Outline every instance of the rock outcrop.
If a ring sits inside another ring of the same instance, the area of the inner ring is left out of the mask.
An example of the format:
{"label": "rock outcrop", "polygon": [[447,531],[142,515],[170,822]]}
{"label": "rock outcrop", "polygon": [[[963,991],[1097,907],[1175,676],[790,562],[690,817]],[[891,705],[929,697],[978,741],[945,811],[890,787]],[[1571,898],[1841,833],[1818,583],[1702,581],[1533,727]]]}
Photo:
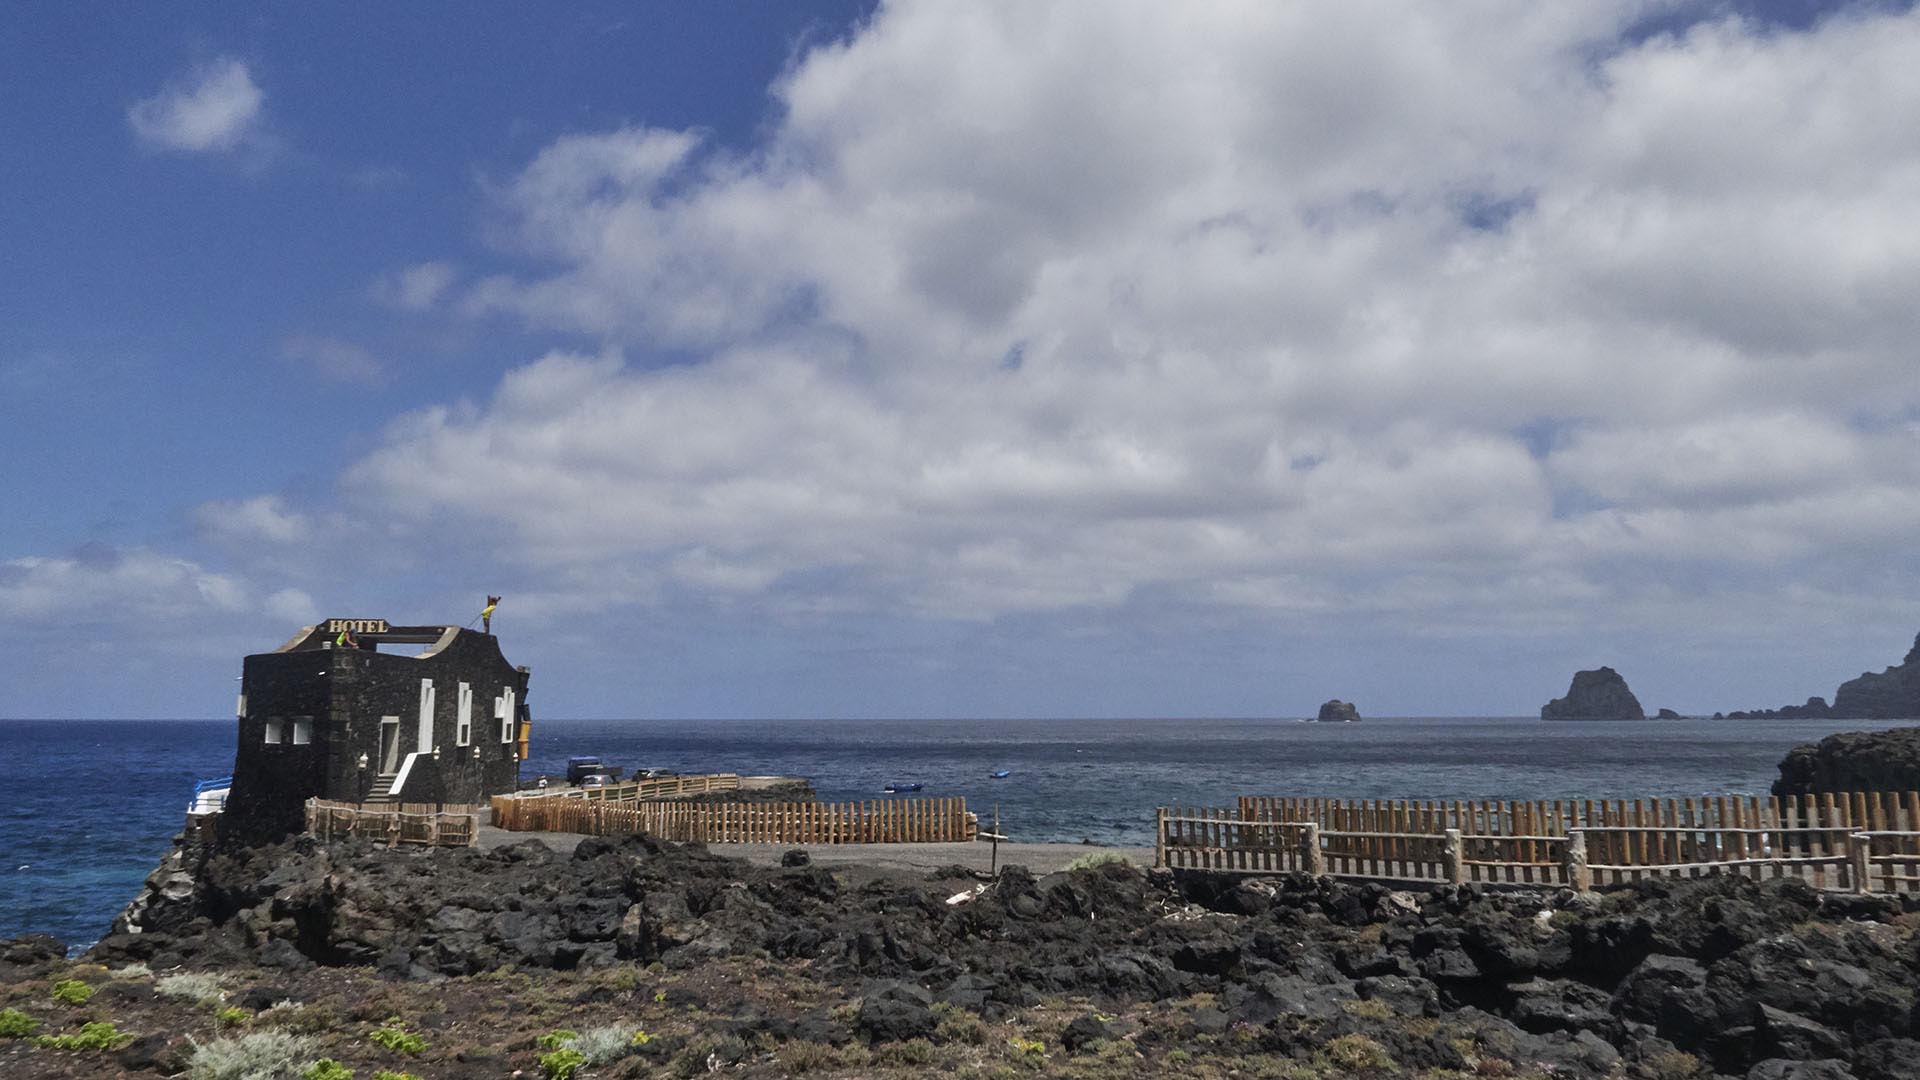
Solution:
{"label": "rock outcrop", "polygon": [[1840,685],[1831,706],[1820,696],[1810,697],[1804,705],[1782,707],[1775,709],[1738,710],[1725,714],[1730,719],[1920,719],[1920,635],[1901,663],[1876,674],[1869,672]]}
{"label": "rock outcrop", "polygon": [[[1056,998],[1092,998],[1108,1014],[1059,1037],[1062,1046],[1124,1036],[1130,1002],[1179,1010],[1139,1035],[1138,1050],[1155,1055],[1195,1034],[1208,1046],[1232,1029],[1235,1048],[1311,1060],[1328,1045],[1353,1045],[1396,1067],[1326,1068],[1315,1075],[1539,1075],[1571,1080],[1709,1076],[1912,1078],[1920,994],[1920,936],[1902,898],[1823,895],[1795,879],[1759,883],[1735,876],[1643,882],[1600,900],[1573,894],[1452,887],[1413,893],[1311,877],[1145,873],[1119,864],[1037,877],[1015,866],[980,888],[884,878],[856,886],[819,868],[758,869],[690,845],[588,838],[567,856],[530,839],[494,850],[381,851],[357,840],[324,845],[302,838],[277,847],[209,858],[190,896],[158,899],[92,950],[92,962],[206,969],[263,967],[302,977],[316,965],[362,967],[408,983],[512,969],[660,968],[684,979],[732,962],[791,966],[847,1004],[815,1019],[737,1014],[723,1021],[748,1034],[840,1044],[938,1038],[943,1014],[959,1008],[995,1018]],[[566,984],[577,1009],[620,985],[590,977]],[[684,1005],[684,983],[672,983],[650,1000]],[[0,952],[33,960],[48,950],[18,943]],[[432,1075],[502,1075],[499,1068]],[[705,1047],[689,1063],[711,1070]]]}
{"label": "rock outcrop", "polygon": [[1603,666],[1597,669],[1575,672],[1567,696],[1552,700],[1541,708],[1541,718],[1547,720],[1645,720],[1645,712],[1621,675],[1610,667]]}
{"label": "rock outcrop", "polygon": [[1878,674],[1866,673],[1841,685],[1836,693],[1831,715],[1848,718],[1889,719],[1920,718],[1920,634],[1914,643],[1900,664],[1886,669]]}
{"label": "rock outcrop", "polygon": [[1324,703],[1318,711],[1317,720],[1321,722],[1359,722],[1362,718],[1355,704],[1338,699],[1334,699]]}
{"label": "rock outcrop", "polygon": [[1920,727],[1877,732],[1849,732],[1828,736],[1816,744],[1800,745],[1789,752],[1779,765],[1780,778],[1773,786],[1773,793],[1782,796],[1854,791],[1920,791]]}

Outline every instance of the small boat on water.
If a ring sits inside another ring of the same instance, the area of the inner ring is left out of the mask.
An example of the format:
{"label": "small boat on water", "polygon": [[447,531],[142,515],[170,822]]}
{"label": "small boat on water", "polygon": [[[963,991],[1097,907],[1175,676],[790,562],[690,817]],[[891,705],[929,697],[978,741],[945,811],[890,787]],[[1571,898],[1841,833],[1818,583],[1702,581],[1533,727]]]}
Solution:
{"label": "small boat on water", "polygon": [[1000,779],[1008,778],[1011,774],[1011,770],[999,770],[991,773],[989,778]]}
{"label": "small boat on water", "polygon": [[882,790],[886,793],[909,793],[923,791],[924,784],[917,782],[905,783],[888,783]]}

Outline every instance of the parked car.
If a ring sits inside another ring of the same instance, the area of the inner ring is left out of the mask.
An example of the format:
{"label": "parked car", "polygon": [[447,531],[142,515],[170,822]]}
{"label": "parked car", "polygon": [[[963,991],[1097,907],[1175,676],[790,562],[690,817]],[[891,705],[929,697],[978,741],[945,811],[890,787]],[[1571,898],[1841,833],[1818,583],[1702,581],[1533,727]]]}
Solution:
{"label": "parked car", "polygon": [[595,788],[604,787],[614,783],[616,778],[608,773],[592,773],[583,776],[576,782],[577,786],[583,788]]}

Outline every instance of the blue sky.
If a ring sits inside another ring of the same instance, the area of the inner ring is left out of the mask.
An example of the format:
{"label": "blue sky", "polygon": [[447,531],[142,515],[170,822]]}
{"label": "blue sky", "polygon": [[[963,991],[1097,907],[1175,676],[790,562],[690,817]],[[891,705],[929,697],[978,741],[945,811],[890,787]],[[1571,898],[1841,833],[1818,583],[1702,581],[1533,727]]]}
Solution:
{"label": "blue sky", "polygon": [[1795,701],[1901,656],[1920,620],[1909,538],[1920,523],[1920,380],[1913,377],[1915,242],[1917,20],[1908,5],[1791,3],[1376,6],[779,4],[430,8],[25,7],[0,37],[0,188],[8,198],[0,273],[0,716],[219,716],[238,660],[326,614],[464,622],[486,592],[505,592],[500,629],[548,714],[603,716],[1298,715],[1337,695],[1379,714],[1529,713],[1576,668],[1612,663],[1653,703],[1703,711]]}

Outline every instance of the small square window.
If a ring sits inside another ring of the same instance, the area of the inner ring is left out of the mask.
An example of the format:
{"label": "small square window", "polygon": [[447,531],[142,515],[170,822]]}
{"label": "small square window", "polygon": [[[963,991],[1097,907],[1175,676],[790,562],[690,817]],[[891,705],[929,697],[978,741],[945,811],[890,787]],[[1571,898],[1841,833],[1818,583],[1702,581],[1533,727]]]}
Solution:
{"label": "small square window", "polygon": [[292,736],[291,741],[293,745],[309,745],[312,740],[312,718],[301,717],[292,720]]}
{"label": "small square window", "polygon": [[277,718],[270,718],[265,721],[265,729],[264,742],[269,745],[282,743],[283,739],[284,720]]}

